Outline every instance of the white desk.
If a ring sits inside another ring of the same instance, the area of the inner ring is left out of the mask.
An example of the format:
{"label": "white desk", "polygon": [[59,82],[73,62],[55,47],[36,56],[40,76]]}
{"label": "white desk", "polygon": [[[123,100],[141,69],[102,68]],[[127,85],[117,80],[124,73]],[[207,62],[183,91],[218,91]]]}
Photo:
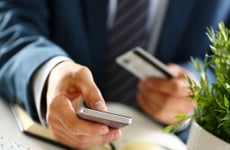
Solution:
{"label": "white desk", "polygon": [[31,148],[31,150],[64,150],[64,148],[62,148],[53,144],[49,143],[46,142],[33,137],[25,134],[20,131],[18,127],[15,119],[12,112],[11,111],[9,106],[1,97],[0,99],[0,116],[1,120],[0,127],[0,136],[8,138],[22,144]]}
{"label": "white desk", "polygon": [[[173,150],[185,150],[186,146],[180,140],[180,139],[175,136],[170,134],[162,133],[162,130],[160,126],[154,123],[144,116],[143,114],[139,113],[133,109],[123,105],[119,104],[108,104],[109,111],[114,112],[118,112],[122,114],[128,115],[133,117],[133,123],[129,126],[122,129],[122,138],[113,144],[119,145],[123,145],[133,141],[149,141],[161,146],[168,147]],[[31,150],[64,150],[64,148],[55,145],[38,139],[25,134],[20,132],[13,114],[10,109],[9,105],[4,101],[0,97],[0,116],[1,120],[0,127],[0,136],[6,137],[31,148]]]}

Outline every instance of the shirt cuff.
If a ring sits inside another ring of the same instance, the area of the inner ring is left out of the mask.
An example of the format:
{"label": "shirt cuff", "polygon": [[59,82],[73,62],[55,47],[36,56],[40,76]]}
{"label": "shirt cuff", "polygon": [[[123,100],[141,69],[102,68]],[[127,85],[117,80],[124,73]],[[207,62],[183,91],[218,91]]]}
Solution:
{"label": "shirt cuff", "polygon": [[58,56],[51,59],[41,66],[35,73],[32,81],[33,93],[36,107],[38,115],[40,122],[43,126],[47,126],[46,119],[45,120],[46,112],[46,108],[42,108],[47,105],[45,99],[42,99],[42,92],[45,85],[45,83],[50,72],[55,66],[61,62],[68,60],[70,60],[69,58],[62,56]]}

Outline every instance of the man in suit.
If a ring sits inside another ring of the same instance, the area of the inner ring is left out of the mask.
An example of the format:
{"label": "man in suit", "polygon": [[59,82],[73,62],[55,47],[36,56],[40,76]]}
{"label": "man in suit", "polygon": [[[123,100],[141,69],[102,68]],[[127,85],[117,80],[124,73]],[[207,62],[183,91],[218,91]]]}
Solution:
{"label": "man in suit", "polygon": [[[39,120],[43,125],[47,121],[56,138],[63,143],[76,148],[82,148],[109,143],[120,138],[121,134],[119,129],[109,129],[107,126],[88,122],[76,117],[73,105],[79,105],[80,100],[84,98],[86,105],[91,108],[99,110],[106,110],[106,106],[103,95],[103,83],[105,68],[108,37],[108,9],[112,1],[102,0],[98,1],[88,0],[70,0],[66,1],[62,0],[49,1],[43,0],[1,0],[0,5],[0,86],[1,84],[0,94],[9,100],[16,100],[24,105],[27,111],[34,119]],[[193,109],[193,104],[186,96],[188,91],[184,87],[184,74],[192,74],[197,78],[196,74],[193,69],[189,66],[190,60],[190,56],[197,57],[202,59],[204,55],[208,50],[208,40],[205,35],[205,30],[207,26],[213,26],[215,29],[219,21],[224,21],[227,26],[229,22],[229,16],[230,2],[222,0],[217,1],[215,0],[205,1],[193,0],[186,1],[181,0],[177,1],[168,1],[163,18],[162,24],[160,24],[161,29],[156,44],[148,49],[155,49],[154,55],[159,59],[165,63],[175,63],[168,66],[177,76],[172,79],[161,79],[152,77],[138,82],[137,102],[130,101],[126,104],[137,103],[143,111],[153,119],[165,124],[172,124],[176,122],[173,116],[179,113],[190,113]],[[215,78],[210,70],[210,76]]]}

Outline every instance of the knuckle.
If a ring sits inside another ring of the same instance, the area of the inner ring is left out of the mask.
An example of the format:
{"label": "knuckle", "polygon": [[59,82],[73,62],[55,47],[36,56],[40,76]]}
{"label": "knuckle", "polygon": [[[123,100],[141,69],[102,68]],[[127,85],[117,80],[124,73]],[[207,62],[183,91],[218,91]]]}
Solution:
{"label": "knuckle", "polygon": [[177,80],[172,80],[172,84],[173,90],[171,91],[176,92],[180,91],[181,87],[180,81],[179,83]]}
{"label": "knuckle", "polygon": [[82,66],[80,70],[79,71],[79,72],[84,73],[90,73],[90,69],[88,67],[84,66]]}
{"label": "knuckle", "polygon": [[77,141],[75,147],[80,148],[78,149],[83,149],[87,147],[88,147],[89,144],[88,139],[86,136],[77,136]]}

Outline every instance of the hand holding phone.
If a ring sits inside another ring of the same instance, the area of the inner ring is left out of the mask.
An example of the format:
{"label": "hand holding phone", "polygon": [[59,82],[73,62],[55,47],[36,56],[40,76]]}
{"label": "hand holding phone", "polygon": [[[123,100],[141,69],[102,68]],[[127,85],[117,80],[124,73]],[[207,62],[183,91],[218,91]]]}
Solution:
{"label": "hand holding phone", "polygon": [[83,106],[78,110],[77,114],[78,116],[79,117],[83,119],[99,123],[107,125],[110,127],[115,128],[121,128],[126,126],[132,123],[132,118],[128,116],[121,115],[109,112],[103,111],[99,111],[87,108]]}

